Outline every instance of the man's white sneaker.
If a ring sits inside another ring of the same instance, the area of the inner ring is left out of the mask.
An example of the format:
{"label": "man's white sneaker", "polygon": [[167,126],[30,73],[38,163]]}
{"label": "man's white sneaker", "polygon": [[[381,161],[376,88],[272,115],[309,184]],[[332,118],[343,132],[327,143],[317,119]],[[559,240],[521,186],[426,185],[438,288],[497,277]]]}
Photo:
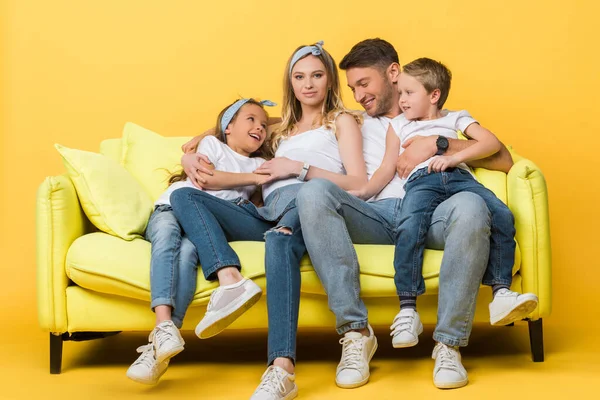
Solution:
{"label": "man's white sneaker", "polygon": [[141,354],[138,358],[129,368],[126,373],[127,377],[139,383],[151,385],[157,383],[159,379],[166,371],[169,364],[168,360],[161,363],[157,362],[155,355],[153,344],[150,343],[146,345],[138,347],[136,351]]}
{"label": "man's white sneaker", "polygon": [[434,385],[438,388],[443,389],[449,389],[462,387],[468,384],[468,379],[467,373],[461,362],[461,356],[458,350],[438,342],[433,350],[432,357],[435,361],[433,376]]}
{"label": "man's white sneaker", "polygon": [[218,287],[212,294],[204,317],[198,324],[195,330],[196,335],[202,339],[208,338],[216,335],[226,328],[259,300],[262,293],[260,287],[250,280],[244,278],[240,282],[230,285]]}
{"label": "man's white sneaker", "polygon": [[295,375],[289,373],[282,368],[275,366],[269,366],[261,378],[261,382],[256,390],[251,397],[250,400],[287,400],[295,398],[298,393],[298,389],[295,383]]}
{"label": "man's white sneaker", "polygon": [[343,345],[341,360],[337,367],[336,374],[336,385],[342,388],[355,388],[365,385],[368,381],[370,376],[369,363],[378,347],[377,340],[373,332],[372,328],[368,325],[369,336],[363,336],[361,333],[352,331],[346,333],[339,343]]}
{"label": "man's white sneaker", "polygon": [[390,328],[392,331],[390,335],[392,338],[392,343],[394,348],[403,348],[415,346],[418,342],[418,336],[423,332],[423,326],[420,320],[419,314],[414,309],[408,308],[403,309],[396,315]]}
{"label": "man's white sneaker", "polygon": [[168,360],[181,352],[184,348],[185,343],[178,329],[171,320],[167,321],[164,321],[155,327],[155,329],[150,333],[149,340],[154,346],[156,359],[160,363]]}
{"label": "man's white sneaker", "polygon": [[538,302],[538,298],[535,294],[529,293],[520,294],[516,292],[506,289],[500,289],[495,295],[493,301],[489,304],[490,320],[491,325],[506,325],[526,318],[537,306]]}

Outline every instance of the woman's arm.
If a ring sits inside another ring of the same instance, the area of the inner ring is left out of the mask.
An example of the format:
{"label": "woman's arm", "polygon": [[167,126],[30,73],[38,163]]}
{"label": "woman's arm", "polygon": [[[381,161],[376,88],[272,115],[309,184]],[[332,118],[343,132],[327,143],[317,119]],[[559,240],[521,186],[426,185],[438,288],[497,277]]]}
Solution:
{"label": "woman's arm", "polygon": [[240,187],[253,185],[258,186],[268,183],[272,180],[270,175],[251,173],[242,173],[228,172],[213,170],[213,176],[201,173],[205,181],[205,182],[202,186],[203,189],[214,190],[221,190],[232,189]]}
{"label": "woman's arm", "polygon": [[396,172],[396,164],[400,148],[400,141],[398,137],[395,133],[391,125],[389,125],[386,135],[386,148],[384,158],[381,165],[375,172],[367,184],[360,189],[355,191],[350,191],[350,193],[364,200],[367,200],[376,195],[392,180]]}
{"label": "woman's arm", "polygon": [[429,171],[444,171],[448,168],[456,167],[459,163],[482,159],[499,152],[502,146],[500,142],[494,134],[477,123],[471,123],[465,130],[465,134],[476,140],[476,143],[453,154],[435,157],[429,165]]}

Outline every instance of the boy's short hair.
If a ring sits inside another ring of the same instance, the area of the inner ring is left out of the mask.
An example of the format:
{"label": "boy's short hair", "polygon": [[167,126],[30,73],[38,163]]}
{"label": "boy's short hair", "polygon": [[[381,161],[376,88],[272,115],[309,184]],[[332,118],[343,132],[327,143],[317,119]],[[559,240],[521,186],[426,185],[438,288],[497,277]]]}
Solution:
{"label": "boy's short hair", "polygon": [[407,74],[415,78],[422,83],[429,94],[436,89],[440,89],[440,97],[437,104],[438,109],[442,109],[443,106],[448,97],[451,84],[452,75],[450,70],[443,63],[427,58],[420,58],[407,64],[403,67],[402,72]]}
{"label": "boy's short hair", "polygon": [[393,63],[399,63],[398,54],[392,45],[388,42],[379,38],[375,38],[362,41],[355,45],[345,57],[341,61],[339,65],[340,69],[345,70],[357,67],[359,68],[372,67],[379,69],[383,73]]}

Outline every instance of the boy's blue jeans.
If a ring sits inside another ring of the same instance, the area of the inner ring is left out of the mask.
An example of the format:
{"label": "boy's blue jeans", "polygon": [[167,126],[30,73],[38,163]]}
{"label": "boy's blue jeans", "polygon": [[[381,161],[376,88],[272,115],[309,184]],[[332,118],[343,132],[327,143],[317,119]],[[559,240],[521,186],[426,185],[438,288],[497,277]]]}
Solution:
{"label": "boy's blue jeans", "polygon": [[514,264],[515,246],[514,236],[515,232],[513,215],[506,205],[496,197],[494,193],[475,180],[469,172],[460,168],[454,168],[445,172],[429,173],[426,167],[415,172],[405,185],[406,193],[402,203],[398,232],[399,238],[394,260],[396,289],[399,296],[416,296],[424,293],[425,287],[422,271],[423,255],[426,243],[426,237],[432,219],[432,215],[437,206],[455,194],[463,192],[470,192],[478,195],[485,201],[491,216],[490,251],[486,270],[482,282],[487,285],[499,284],[510,285],[512,281],[512,269]]}
{"label": "boy's blue jeans", "polygon": [[186,312],[195,294],[198,258],[196,250],[193,244],[183,232],[170,206],[166,205],[158,205],[150,217],[146,232],[146,239],[151,242],[151,264],[150,268],[151,302],[151,308],[162,305],[172,306],[172,321],[180,329]]}

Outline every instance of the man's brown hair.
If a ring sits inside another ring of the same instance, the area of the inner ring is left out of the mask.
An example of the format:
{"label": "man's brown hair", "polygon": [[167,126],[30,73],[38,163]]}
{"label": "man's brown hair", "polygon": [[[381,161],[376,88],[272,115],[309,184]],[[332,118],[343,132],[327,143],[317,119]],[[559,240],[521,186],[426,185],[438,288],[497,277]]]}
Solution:
{"label": "man's brown hair", "polygon": [[398,54],[392,45],[383,39],[375,38],[362,41],[355,45],[345,57],[341,61],[339,65],[340,69],[345,70],[357,67],[359,68],[372,67],[376,68],[383,72],[393,63],[399,63]]}
{"label": "man's brown hair", "polygon": [[424,86],[428,93],[432,92],[436,89],[440,89],[440,97],[437,103],[438,110],[442,108],[448,97],[451,84],[452,75],[450,70],[443,63],[427,58],[420,58],[407,64],[403,67],[402,72],[407,74],[417,79]]}

